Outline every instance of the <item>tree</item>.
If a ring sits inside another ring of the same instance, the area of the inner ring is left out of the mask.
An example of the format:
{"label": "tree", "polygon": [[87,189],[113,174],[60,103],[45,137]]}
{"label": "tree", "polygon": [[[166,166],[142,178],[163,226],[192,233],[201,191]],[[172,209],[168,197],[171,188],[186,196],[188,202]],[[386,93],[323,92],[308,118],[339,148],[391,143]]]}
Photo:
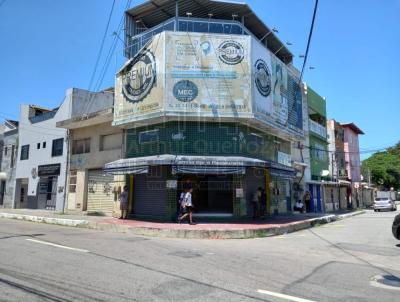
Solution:
{"label": "tree", "polygon": [[390,189],[392,186],[396,189],[400,189],[400,142],[394,146],[389,148],[385,151],[381,152],[377,152],[367,159],[362,162],[362,172],[364,177],[368,176],[368,170],[371,174],[371,180],[376,184],[386,189]]}

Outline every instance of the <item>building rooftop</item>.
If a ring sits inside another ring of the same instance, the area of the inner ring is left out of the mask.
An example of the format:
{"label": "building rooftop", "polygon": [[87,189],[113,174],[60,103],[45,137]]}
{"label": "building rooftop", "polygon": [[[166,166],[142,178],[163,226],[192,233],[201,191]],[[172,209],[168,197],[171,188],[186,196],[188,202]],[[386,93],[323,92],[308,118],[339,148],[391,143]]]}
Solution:
{"label": "building rooftop", "polygon": [[264,44],[279,58],[286,63],[292,62],[293,56],[291,52],[286,48],[285,44],[281,42],[270,28],[266,26],[263,22],[247,4],[243,2],[230,1],[204,0],[149,0],[126,11],[126,14],[130,16],[133,20],[150,29],[155,26],[176,16],[176,3],[179,8],[178,13],[179,17],[187,17],[187,13],[191,13],[191,18],[198,18],[209,19],[212,15],[212,19],[229,20],[235,20],[240,22],[257,38]]}
{"label": "building rooftop", "polygon": [[355,132],[356,133],[361,135],[365,134],[360,128],[353,123],[340,123],[341,126],[345,128],[349,128]]}

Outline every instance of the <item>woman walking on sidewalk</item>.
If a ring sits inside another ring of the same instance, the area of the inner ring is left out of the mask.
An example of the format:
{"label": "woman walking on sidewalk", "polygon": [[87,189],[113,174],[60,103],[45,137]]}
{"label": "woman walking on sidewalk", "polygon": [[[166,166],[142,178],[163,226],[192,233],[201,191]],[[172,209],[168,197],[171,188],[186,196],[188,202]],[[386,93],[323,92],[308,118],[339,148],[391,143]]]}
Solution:
{"label": "woman walking on sidewalk", "polygon": [[185,219],[187,216],[189,219],[189,223],[191,224],[195,224],[193,223],[192,214],[194,206],[192,200],[192,196],[193,188],[190,188],[186,193],[182,202],[182,208],[184,212],[184,214],[179,218],[178,222],[181,223],[183,219]]}

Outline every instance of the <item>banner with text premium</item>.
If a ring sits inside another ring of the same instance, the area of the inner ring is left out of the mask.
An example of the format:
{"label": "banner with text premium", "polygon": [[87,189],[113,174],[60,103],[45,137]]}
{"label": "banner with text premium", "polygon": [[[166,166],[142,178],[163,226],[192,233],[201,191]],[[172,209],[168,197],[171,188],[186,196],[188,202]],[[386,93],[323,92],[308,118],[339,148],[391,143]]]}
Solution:
{"label": "banner with text premium", "polygon": [[142,119],[152,115],[160,115],[163,108],[164,76],[164,34],[158,34],[132,59],[126,63],[122,69],[117,74],[115,86],[114,125],[120,125],[132,122],[136,120]]}
{"label": "banner with text premium", "polygon": [[260,43],[253,38],[251,43],[252,55],[252,73],[253,113],[256,118],[274,127],[295,135],[303,135],[303,125],[302,96],[301,87],[298,82],[298,79],[288,67]]}
{"label": "banner with text premium", "polygon": [[184,113],[208,117],[247,117],[251,115],[251,88],[249,36],[234,36],[211,34],[176,32],[166,32],[166,99],[165,110],[170,113],[180,115]]}

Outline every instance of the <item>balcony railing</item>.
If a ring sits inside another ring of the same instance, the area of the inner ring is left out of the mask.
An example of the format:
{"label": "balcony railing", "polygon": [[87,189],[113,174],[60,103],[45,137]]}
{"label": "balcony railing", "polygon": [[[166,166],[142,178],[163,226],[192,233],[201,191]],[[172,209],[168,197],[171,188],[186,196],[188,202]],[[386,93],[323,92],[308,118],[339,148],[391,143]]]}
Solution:
{"label": "balcony railing", "polygon": [[319,124],[312,120],[309,120],[309,128],[310,132],[312,132],[326,139],[327,137],[327,132],[326,127],[323,126]]}

